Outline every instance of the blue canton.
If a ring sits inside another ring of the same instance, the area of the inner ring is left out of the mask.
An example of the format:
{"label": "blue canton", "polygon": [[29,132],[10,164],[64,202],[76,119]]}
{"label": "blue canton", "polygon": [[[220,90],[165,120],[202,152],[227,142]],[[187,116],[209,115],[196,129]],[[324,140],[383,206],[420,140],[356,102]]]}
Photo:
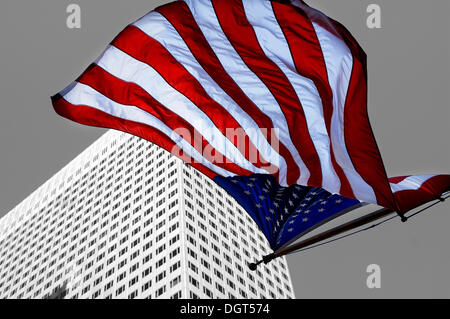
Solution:
{"label": "blue canton", "polygon": [[254,174],[249,176],[237,176],[225,178],[220,176],[215,177],[214,181],[227,191],[249,214],[264,234],[273,250],[275,251],[291,241],[321,224],[341,215],[360,203],[358,200],[347,198],[336,194],[332,194],[320,188],[296,185],[285,187],[280,186],[273,176],[264,174]]}

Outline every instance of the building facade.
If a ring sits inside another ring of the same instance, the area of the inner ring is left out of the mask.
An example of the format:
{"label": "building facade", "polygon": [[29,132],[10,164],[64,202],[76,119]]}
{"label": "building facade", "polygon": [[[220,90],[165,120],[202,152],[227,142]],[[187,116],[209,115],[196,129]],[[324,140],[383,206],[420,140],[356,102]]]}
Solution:
{"label": "building facade", "polygon": [[127,134],[110,130],[0,220],[0,298],[295,298],[286,259],[281,257],[267,265],[261,265],[256,272],[251,272],[246,264],[270,252],[269,246],[253,221],[232,197],[210,180],[166,151],[146,141]]}

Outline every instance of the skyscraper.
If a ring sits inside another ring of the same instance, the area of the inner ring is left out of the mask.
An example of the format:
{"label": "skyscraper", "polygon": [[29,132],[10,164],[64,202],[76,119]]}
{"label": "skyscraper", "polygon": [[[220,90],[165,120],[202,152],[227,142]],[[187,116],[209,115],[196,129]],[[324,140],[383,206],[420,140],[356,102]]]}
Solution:
{"label": "skyscraper", "polygon": [[110,130],[0,220],[0,298],[293,298],[294,294],[285,257],[280,258],[251,273],[246,263],[269,253],[269,246],[253,221],[225,191],[210,180],[166,151],[146,141],[127,134]]}

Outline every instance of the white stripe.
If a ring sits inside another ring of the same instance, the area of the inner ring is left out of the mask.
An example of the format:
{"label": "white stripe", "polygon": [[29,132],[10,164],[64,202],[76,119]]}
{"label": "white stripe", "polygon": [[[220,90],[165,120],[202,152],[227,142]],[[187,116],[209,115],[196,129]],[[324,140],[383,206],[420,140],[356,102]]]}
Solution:
{"label": "white stripe", "polygon": [[276,128],[279,128],[280,133],[278,138],[289,150],[300,169],[301,173],[298,183],[302,184],[306,184],[310,176],[310,173],[300,156],[296,148],[291,139],[287,122],[280,107],[268,88],[246,65],[239,55],[234,49],[221,28],[210,1],[204,0],[185,0],[191,11],[193,16],[205,37],[209,43],[226,71],[250,99],[254,102],[256,106],[270,118]]}
{"label": "white stripe", "polygon": [[334,26],[324,14],[298,1],[292,3],[304,10],[312,22],[322,50],[326,65],[329,83],[333,93],[333,110],[330,136],[336,160],[343,170],[349,182],[356,197],[367,202],[377,204],[376,197],[373,188],[365,182],[356,170],[348,153],[346,146],[344,134],[344,120],[343,118],[347,93],[350,81],[353,65],[353,57],[349,49],[336,30],[333,34],[330,30],[335,30]]}
{"label": "white stripe", "polygon": [[245,112],[241,108],[231,97],[227,95],[202,67],[193,55],[185,42],[175,29],[166,18],[157,12],[151,12],[133,24],[149,36],[158,42],[167,49],[178,62],[185,67],[188,72],[197,80],[211,98],[219,104],[226,107],[226,109],[244,130],[249,138],[258,150],[264,159],[276,166],[280,169],[279,175],[281,184],[286,184],[286,179],[287,169],[285,160],[274,150],[262,133],[258,126],[250,116]]}
{"label": "white stripe", "polygon": [[296,92],[298,98],[301,102],[305,115],[309,133],[320,160],[322,175],[322,187],[332,193],[338,193],[340,189],[340,180],[333,167],[331,159],[330,142],[324,118],[321,97],[313,81],[298,74],[287,42],[275,16],[269,1],[244,0],[243,3],[246,15],[248,20],[253,27],[259,43],[267,57],[273,61],[280,69],[284,73]]}
{"label": "white stripe", "polygon": [[390,183],[391,191],[392,189],[393,193],[405,190],[416,190],[420,189],[425,182],[434,177],[438,175],[421,175],[419,176],[410,176],[398,183]]}
{"label": "white stripe", "polygon": [[196,161],[220,175],[227,177],[236,175],[213,164],[203,157],[193,146],[167,126],[157,118],[137,107],[129,105],[125,105],[117,103],[90,87],[81,83],[75,82],[60,93],[67,102],[74,105],[86,105],[104,112],[116,117],[131,121],[148,125],[157,129],[169,137],[187,154]]}
{"label": "white stripe", "polygon": [[234,163],[252,172],[266,173],[266,171],[258,168],[248,161],[230,140],[226,138],[218,128],[214,124],[210,118],[186,97],[170,86],[160,74],[150,66],[135,59],[113,46],[109,46],[105,51],[102,56],[98,59],[97,64],[111,74],[125,81],[135,83],[141,87],[160,103],[170,110],[190,123],[205,139],[211,146],[223,154]]}

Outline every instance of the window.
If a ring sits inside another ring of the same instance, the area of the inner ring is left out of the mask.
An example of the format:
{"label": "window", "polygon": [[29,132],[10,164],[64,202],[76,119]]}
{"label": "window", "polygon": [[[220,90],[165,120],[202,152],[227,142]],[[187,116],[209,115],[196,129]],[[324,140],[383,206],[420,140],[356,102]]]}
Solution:
{"label": "window", "polygon": [[166,261],[166,257],[164,257],[162,258],[156,262],[155,268],[159,268],[160,266],[164,265]]}
{"label": "window", "polygon": [[143,292],[149,289],[152,285],[152,281],[150,280],[146,282],[142,287],[142,292]]}
{"label": "window", "polygon": [[188,262],[188,266],[194,273],[198,274],[198,267],[189,261]]}
{"label": "window", "polygon": [[135,291],[134,291],[130,294],[128,295],[128,299],[133,299],[137,296],[138,292],[136,289]]}
{"label": "window", "polygon": [[178,276],[171,280],[170,283],[170,288],[173,288],[174,287],[181,282],[181,275],[178,275]]}
{"label": "window", "polygon": [[180,249],[179,247],[175,249],[169,254],[169,258],[171,259],[176,256],[176,255],[180,253]]}
{"label": "window", "polygon": [[181,295],[181,291],[178,291],[178,292],[171,296],[170,299],[181,299],[182,293]]}
{"label": "window", "polygon": [[164,271],[162,272],[156,276],[155,282],[157,283],[158,282],[166,277],[166,271]]}
{"label": "window", "polygon": [[199,299],[201,298],[194,293],[195,292],[190,291],[190,299]]}
{"label": "window", "polygon": [[120,295],[123,291],[124,293],[125,287],[125,285],[123,285],[117,289],[116,292],[116,296]]}
{"label": "window", "polygon": [[232,288],[232,289],[236,289],[236,285],[233,283],[235,282],[233,282],[229,279],[227,279],[227,282],[228,286]]}
{"label": "window", "polygon": [[166,290],[166,286],[163,286],[157,290],[155,294],[156,299],[157,298],[163,294],[164,294]]}
{"label": "window", "polygon": [[138,276],[136,276],[130,280],[129,283],[129,287],[130,287],[137,283],[138,281]]}
{"label": "window", "polygon": [[203,286],[203,291],[208,298],[213,298],[213,294],[208,288],[204,287]]}
{"label": "window", "polygon": [[181,264],[180,260],[179,262],[178,260],[177,262],[170,266],[170,273],[172,273],[179,268],[180,268]]}
{"label": "window", "polygon": [[194,287],[199,288],[199,283],[196,279],[191,276],[189,276],[189,283],[193,285]]}
{"label": "window", "polygon": [[221,293],[224,294],[225,292],[225,290],[223,286],[216,282],[215,287],[216,285],[216,289]]}

